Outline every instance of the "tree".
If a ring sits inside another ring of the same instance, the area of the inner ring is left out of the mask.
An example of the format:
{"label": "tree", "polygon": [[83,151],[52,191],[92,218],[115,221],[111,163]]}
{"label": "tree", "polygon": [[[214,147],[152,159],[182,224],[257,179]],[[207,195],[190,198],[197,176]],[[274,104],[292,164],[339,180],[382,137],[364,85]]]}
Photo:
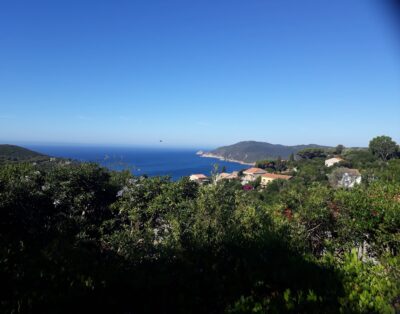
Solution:
{"label": "tree", "polygon": [[277,172],[278,171],[281,172],[286,170],[287,168],[286,163],[288,163],[284,160],[282,160],[281,156],[278,156],[278,158],[275,164],[275,168]]}
{"label": "tree", "polygon": [[216,164],[213,164],[213,169],[212,167],[211,174],[212,182],[216,182],[215,181],[217,177],[220,172],[219,164],[218,163],[214,163]]}
{"label": "tree", "polygon": [[308,149],[304,149],[298,152],[297,151],[297,155],[304,159],[311,159],[315,158],[326,157],[326,154],[324,150],[319,148],[306,148]]}
{"label": "tree", "polygon": [[340,155],[342,154],[345,147],[341,144],[340,144],[336,146],[335,150],[335,154]]}
{"label": "tree", "polygon": [[266,170],[275,171],[275,166],[276,162],[273,160],[261,160],[256,162],[255,167],[260,168]]}
{"label": "tree", "polygon": [[296,161],[295,160],[294,155],[292,152],[289,157],[289,161],[292,162]]}
{"label": "tree", "polygon": [[279,156],[277,160],[265,160],[257,161],[255,165],[258,168],[260,168],[270,172],[281,172],[287,169],[287,161],[284,160]]}
{"label": "tree", "polygon": [[369,144],[369,148],[372,153],[384,161],[386,161],[393,157],[396,154],[397,150],[397,145],[395,141],[393,141],[391,137],[387,136],[379,136],[372,139]]}
{"label": "tree", "polygon": [[376,167],[379,163],[380,165],[379,159],[368,150],[366,149],[354,149],[346,151],[344,158],[351,164],[350,168],[363,169],[370,169]]}

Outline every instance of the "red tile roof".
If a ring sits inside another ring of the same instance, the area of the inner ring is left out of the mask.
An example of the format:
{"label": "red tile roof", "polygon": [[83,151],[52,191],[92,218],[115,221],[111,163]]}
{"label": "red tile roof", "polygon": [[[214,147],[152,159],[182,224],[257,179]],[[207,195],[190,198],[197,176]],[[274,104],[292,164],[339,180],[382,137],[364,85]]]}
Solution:
{"label": "red tile roof", "polygon": [[248,169],[242,172],[245,174],[265,174],[266,172],[266,171],[260,168],[253,167]]}
{"label": "red tile roof", "polygon": [[220,173],[218,176],[221,178],[225,178],[230,176],[232,174],[226,173]]}
{"label": "red tile roof", "polygon": [[291,176],[283,175],[279,174],[267,173],[260,175],[263,177],[275,179],[281,179],[288,180],[293,177]]}

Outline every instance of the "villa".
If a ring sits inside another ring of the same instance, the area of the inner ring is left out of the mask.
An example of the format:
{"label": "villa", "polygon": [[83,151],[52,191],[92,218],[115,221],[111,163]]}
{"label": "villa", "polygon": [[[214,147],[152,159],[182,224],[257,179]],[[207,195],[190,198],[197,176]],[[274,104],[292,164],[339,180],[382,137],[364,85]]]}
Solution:
{"label": "villa", "polygon": [[244,177],[242,179],[242,184],[247,184],[254,181],[259,177],[264,174],[267,173],[266,171],[260,168],[252,167],[254,168],[250,168],[244,171],[243,172]]}
{"label": "villa", "polygon": [[193,174],[189,176],[190,181],[198,182],[196,183],[201,184],[208,182],[209,182],[209,178],[206,175],[202,174]]}
{"label": "villa", "polygon": [[293,177],[291,176],[279,174],[270,173],[266,173],[261,175],[261,185],[264,187],[270,183],[271,182],[277,179],[289,180]]}
{"label": "villa", "polygon": [[234,180],[239,179],[238,173],[239,172],[235,171],[231,173],[224,173],[226,172],[221,173],[216,176],[216,182],[223,180]]}

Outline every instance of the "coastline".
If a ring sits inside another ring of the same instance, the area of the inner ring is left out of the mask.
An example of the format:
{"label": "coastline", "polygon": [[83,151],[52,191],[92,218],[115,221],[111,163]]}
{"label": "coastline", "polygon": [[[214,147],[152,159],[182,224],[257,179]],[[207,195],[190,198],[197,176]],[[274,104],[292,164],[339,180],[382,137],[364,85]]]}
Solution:
{"label": "coastline", "polygon": [[205,158],[211,158],[218,159],[218,160],[231,162],[238,163],[244,165],[254,166],[255,164],[256,163],[251,163],[245,162],[238,160],[232,159],[228,159],[221,156],[215,155],[211,153],[200,153],[199,156]]}

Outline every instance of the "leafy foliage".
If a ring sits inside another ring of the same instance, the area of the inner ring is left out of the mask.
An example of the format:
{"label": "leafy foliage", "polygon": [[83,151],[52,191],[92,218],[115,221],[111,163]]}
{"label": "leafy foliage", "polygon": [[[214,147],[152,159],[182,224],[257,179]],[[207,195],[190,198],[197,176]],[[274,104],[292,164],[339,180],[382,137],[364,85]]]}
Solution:
{"label": "leafy foliage", "polygon": [[335,149],[334,153],[338,155],[341,155],[343,152],[345,148],[344,145],[340,144],[336,146]]}
{"label": "leafy foliage", "polygon": [[265,160],[257,161],[255,165],[255,167],[257,167],[266,170],[270,172],[281,172],[287,170],[287,162],[278,157],[276,160]]}
{"label": "leafy foliage", "polygon": [[302,158],[305,159],[309,159],[326,157],[327,154],[326,153],[323,149],[317,148],[307,148],[297,152],[297,155]]}
{"label": "leafy foliage", "polygon": [[372,153],[384,161],[386,161],[395,156],[397,152],[398,148],[396,142],[392,140],[393,139],[387,136],[378,136],[371,140],[369,144],[369,148]]}
{"label": "leafy foliage", "polygon": [[294,177],[291,181],[275,180],[263,189],[256,184],[253,191],[244,191],[239,183],[226,181],[200,186],[186,178],[173,182],[167,177],[136,177],[128,172],[111,172],[94,164],[59,164],[49,168],[19,162],[0,166],[0,273],[1,287],[0,302],[1,312],[10,313],[39,312],[44,313],[99,312],[128,313],[250,313],[394,313],[400,310],[400,171],[398,158],[383,163],[367,152],[350,152],[346,158],[361,166],[371,179],[351,189],[331,189],[326,176],[340,167],[325,168],[323,159],[315,158],[289,162]]}

